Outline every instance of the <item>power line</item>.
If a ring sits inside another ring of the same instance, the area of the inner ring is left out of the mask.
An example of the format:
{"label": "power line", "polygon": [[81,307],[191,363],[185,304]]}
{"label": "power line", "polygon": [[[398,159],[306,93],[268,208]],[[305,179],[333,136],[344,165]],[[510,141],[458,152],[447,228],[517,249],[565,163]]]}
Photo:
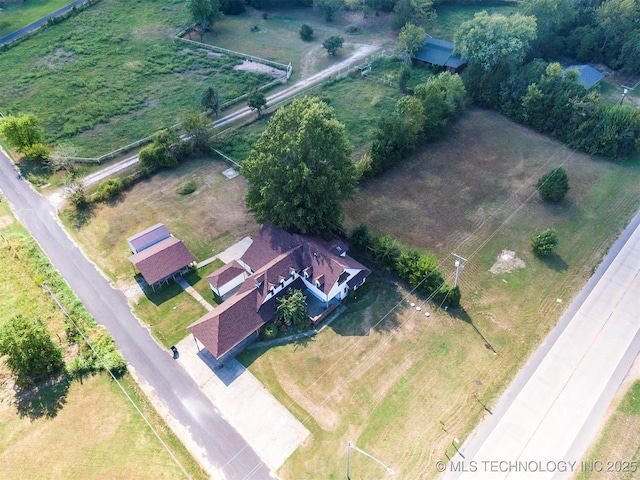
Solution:
{"label": "power line", "polygon": [[115,375],[108,367],[100,355],[89,340],[70,315],[54,293],[44,281],[41,285],[41,287],[48,292],[67,318],[73,325],[77,331],[98,359],[104,368],[109,374],[132,405],[168,453],[187,479],[192,480],[192,478],[182,465],[168,446],[160,436],[153,426],[128,393]]}

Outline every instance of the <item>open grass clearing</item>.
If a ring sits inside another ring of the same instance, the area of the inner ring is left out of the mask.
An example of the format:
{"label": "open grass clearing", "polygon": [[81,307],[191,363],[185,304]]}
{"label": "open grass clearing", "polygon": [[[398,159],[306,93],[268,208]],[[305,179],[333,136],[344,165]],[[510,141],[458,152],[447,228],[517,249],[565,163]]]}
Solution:
{"label": "open grass clearing", "polygon": [[[438,476],[433,463],[453,455],[452,437],[464,438],[493,405],[498,396],[555,323],[640,204],[640,164],[636,161],[621,165],[572,153],[559,144],[491,112],[471,108],[451,128],[445,140],[427,147],[384,176],[362,186],[356,200],[346,205],[348,227],[366,220],[376,234],[391,234],[407,245],[435,250],[442,260],[453,251],[470,259],[461,275],[463,309],[445,314],[411,295],[385,275],[375,271],[370,290],[324,332],[308,341],[273,348],[263,352],[248,351],[240,359],[313,432],[312,440],[298,450],[279,471],[283,478],[299,478],[311,470],[322,478],[340,478],[344,471],[346,442],[350,440],[391,466],[403,478],[431,478]],[[571,189],[566,202],[550,207],[539,200],[532,186],[542,173],[566,160]],[[561,243],[555,256],[542,261],[531,253],[529,236],[534,230],[551,227],[558,229]],[[526,267],[497,275],[488,272],[504,249],[514,251]],[[352,478],[380,478],[379,465],[352,455]],[[453,260],[450,256],[442,267],[452,282]],[[408,298],[392,311],[392,307],[407,294]],[[410,306],[410,301],[423,308],[420,312]]]}
{"label": "open grass clearing", "polygon": [[76,147],[78,156],[99,156],[179,122],[187,112],[200,109],[198,96],[207,84],[214,85],[228,100],[270,80],[271,76],[234,70],[234,65],[241,63],[239,59],[212,55],[207,51],[173,43],[173,35],[189,21],[185,5],[182,0],[126,2],[104,0],[79,14],[45,30],[24,42],[2,53],[0,102],[4,114],[23,112],[33,113],[40,119],[49,143],[68,142]]}
{"label": "open grass clearing", "polygon": [[574,477],[578,480],[599,479],[616,480],[620,479],[629,480],[637,478],[640,460],[640,449],[638,445],[638,438],[640,438],[640,380],[636,380],[624,393],[624,395],[617,403],[615,410],[604,427],[598,440],[583,459],[592,468],[586,468]]}
{"label": "open grass clearing", "polygon": [[0,38],[10,34],[64,7],[73,2],[70,0],[34,0],[27,2],[20,0],[4,0],[0,14]]}
{"label": "open grass clearing", "polygon": [[[12,386],[8,370],[3,364],[0,368],[0,476],[4,479],[47,478],[57,479],[78,478],[150,479],[163,478],[180,478],[182,472],[114,382],[105,373],[71,382],[63,380],[50,384],[41,384],[39,390],[17,395]],[[19,245],[30,237],[11,213],[6,202],[0,203],[0,268],[4,294],[0,298],[0,323],[19,313],[31,317],[39,316],[46,322],[55,342],[67,347],[67,354],[73,353],[61,339],[65,338],[63,315],[50,297],[37,284],[38,273],[31,270],[20,256],[26,253]],[[193,478],[204,479],[206,475],[141,393],[129,375],[122,379],[127,390],[158,432]]]}
{"label": "open grass clearing", "polygon": [[[391,114],[397,101],[403,95],[398,89],[364,79],[345,78],[338,81],[331,81],[323,83],[305,92],[306,95],[318,97],[334,109],[335,118],[345,125],[345,135],[354,148],[354,156],[356,160],[366,151],[368,145],[377,130],[377,126],[380,119]],[[220,150],[239,163],[245,160],[261,134],[266,128],[270,117],[266,117],[247,126],[221,134],[219,138]]]}
{"label": "open grass clearing", "polygon": [[[272,8],[260,11],[247,6],[246,12],[238,15],[228,16],[203,37],[203,42],[285,64],[292,62],[294,73],[290,81],[306,78],[335,63],[348,53],[351,44],[374,44],[393,49],[396,35],[390,28],[387,13],[363,19],[362,13],[341,11],[332,22],[326,22],[322,13],[313,9],[302,7]],[[332,59],[322,47],[322,41],[333,35],[341,35],[345,40],[344,48]],[[314,39],[307,43],[300,38],[299,31],[303,24],[309,24],[314,29]],[[350,25],[359,27],[360,34],[354,35],[345,34],[345,28]],[[193,40],[201,41],[199,34],[195,32],[190,35]],[[251,31],[252,26],[257,26],[259,31]],[[263,19],[263,13],[267,13],[267,18]]]}

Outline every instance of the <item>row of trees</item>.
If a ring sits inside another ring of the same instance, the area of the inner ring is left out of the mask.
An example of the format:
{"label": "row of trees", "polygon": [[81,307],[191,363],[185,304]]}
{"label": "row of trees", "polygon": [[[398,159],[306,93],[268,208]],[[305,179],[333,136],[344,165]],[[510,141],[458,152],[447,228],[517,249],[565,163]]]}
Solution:
{"label": "row of trees", "polygon": [[448,124],[462,109],[466,93],[463,83],[458,75],[444,72],[413,88],[413,95],[403,97],[397,101],[393,113],[380,119],[378,127],[368,153],[357,164],[359,174],[366,177],[373,177],[399,163],[413,152],[416,147],[425,141],[432,141],[440,137],[445,131]]}
{"label": "row of trees", "polygon": [[461,294],[459,288],[448,285],[445,280],[442,271],[437,268],[437,261],[434,254],[422,254],[414,249],[403,248],[398,241],[388,235],[380,236],[372,235],[367,224],[363,223],[353,229],[350,236],[350,241],[353,248],[363,252],[369,252],[380,266],[386,270],[394,272],[418,293],[425,296],[438,304],[452,308],[456,308],[460,306]]}
{"label": "row of trees", "polygon": [[[516,14],[509,17],[495,14],[489,15],[483,12],[461,26],[456,34],[456,48],[469,59],[469,66],[462,75],[471,99],[478,105],[499,110],[511,118],[557,138],[571,146],[593,154],[603,155],[614,158],[630,156],[640,150],[640,112],[635,108],[625,105],[614,105],[602,102],[597,92],[587,90],[577,81],[578,75],[576,70],[565,74],[560,64],[537,59],[526,61],[533,41],[537,38],[535,17]],[[492,50],[494,45],[500,46],[501,55]]]}

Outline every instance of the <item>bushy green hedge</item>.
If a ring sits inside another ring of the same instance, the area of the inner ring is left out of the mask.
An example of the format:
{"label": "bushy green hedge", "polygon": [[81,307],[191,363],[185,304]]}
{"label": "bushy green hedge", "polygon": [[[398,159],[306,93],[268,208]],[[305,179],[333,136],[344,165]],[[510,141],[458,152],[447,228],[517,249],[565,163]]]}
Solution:
{"label": "bushy green hedge", "polygon": [[352,245],[360,251],[367,249],[372,255],[377,264],[382,268],[395,273],[417,292],[438,304],[452,308],[460,307],[461,294],[458,286],[452,287],[446,283],[442,271],[437,268],[437,260],[433,254],[420,254],[417,250],[406,248],[390,235],[378,236],[371,235],[366,223],[353,228],[350,238]]}

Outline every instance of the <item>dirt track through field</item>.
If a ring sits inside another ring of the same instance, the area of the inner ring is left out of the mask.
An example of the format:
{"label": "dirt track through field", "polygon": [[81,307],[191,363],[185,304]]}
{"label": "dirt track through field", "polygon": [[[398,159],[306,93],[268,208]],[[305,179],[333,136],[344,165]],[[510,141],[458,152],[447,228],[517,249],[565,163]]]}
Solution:
{"label": "dirt track through field", "polygon": [[[273,105],[302,92],[319,82],[324,80],[379,50],[380,46],[376,45],[357,45],[357,48],[353,54],[342,61],[308,78],[301,80],[295,84],[279,92],[267,97],[267,105]],[[86,187],[97,183],[121,171],[134,165],[138,162],[138,156],[134,155],[91,174],[84,178],[83,182]],[[216,127],[222,127],[245,117],[253,113],[249,108],[245,106],[213,122]]]}

